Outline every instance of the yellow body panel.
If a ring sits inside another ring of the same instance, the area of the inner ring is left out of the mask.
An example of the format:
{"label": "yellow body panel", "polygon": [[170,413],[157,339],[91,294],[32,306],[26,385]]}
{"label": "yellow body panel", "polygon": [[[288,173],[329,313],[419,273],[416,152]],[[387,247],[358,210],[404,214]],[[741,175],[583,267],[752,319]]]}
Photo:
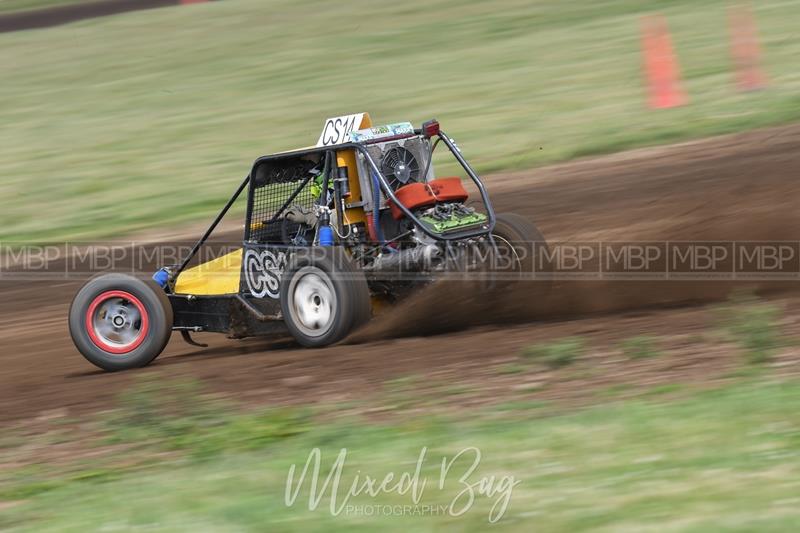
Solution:
{"label": "yellow body panel", "polygon": [[175,288],[175,294],[211,295],[234,294],[239,292],[243,250],[241,249],[184,271],[177,277]]}
{"label": "yellow body panel", "polygon": [[[340,167],[347,167],[349,180],[350,194],[350,198],[345,201],[348,203],[354,203],[362,200],[359,176],[357,167],[355,150],[349,150],[337,151],[337,165]],[[363,207],[359,207],[344,210],[347,218],[347,223],[351,223],[365,222],[365,216]]]}
{"label": "yellow body panel", "polygon": [[[337,166],[346,166],[348,170],[349,184],[351,195],[348,203],[354,203],[362,200],[360,183],[355,150],[350,150],[337,151]],[[357,208],[347,209],[345,212],[348,223],[352,223],[365,222],[366,220],[363,208],[359,207]],[[372,127],[372,122],[369,113],[364,113],[363,117],[358,129],[363,129]]]}

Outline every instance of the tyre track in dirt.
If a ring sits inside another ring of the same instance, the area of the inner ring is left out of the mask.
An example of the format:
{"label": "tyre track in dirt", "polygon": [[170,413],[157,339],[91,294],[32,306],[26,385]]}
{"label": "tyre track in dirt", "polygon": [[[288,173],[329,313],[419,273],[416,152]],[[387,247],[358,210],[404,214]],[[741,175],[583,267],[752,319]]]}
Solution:
{"label": "tyre track in dirt", "polygon": [[[150,368],[119,374],[99,373],[73,349],[66,327],[67,305],[80,283],[69,281],[0,282],[0,421],[18,420],[46,411],[86,412],[108,408],[118,391],[128,386],[136,376],[189,377],[202,380],[210,391],[225,393],[246,402],[282,404],[367,400],[387,380],[410,374],[433,376],[440,380],[483,379],[487,361],[505,358],[527,342],[590,331],[621,337],[632,334],[625,317],[634,314],[638,330],[669,331],[673,323],[680,333],[695,324],[693,310],[673,307],[724,299],[731,290],[754,284],[711,281],[658,281],[652,282],[590,281],[558,282],[545,300],[534,298],[522,287],[507,297],[488,299],[465,293],[424,292],[382,315],[356,336],[360,343],[315,350],[300,350],[288,339],[252,339],[234,342],[217,335],[201,334],[198,339],[211,345],[206,350],[185,346],[176,335],[163,355]],[[516,211],[535,221],[549,241],[714,240],[800,240],[800,125],[796,125],[659,148],[647,149],[522,172],[489,176],[486,180],[497,211]],[[798,281],[755,284],[758,291],[792,296],[798,288]]]}

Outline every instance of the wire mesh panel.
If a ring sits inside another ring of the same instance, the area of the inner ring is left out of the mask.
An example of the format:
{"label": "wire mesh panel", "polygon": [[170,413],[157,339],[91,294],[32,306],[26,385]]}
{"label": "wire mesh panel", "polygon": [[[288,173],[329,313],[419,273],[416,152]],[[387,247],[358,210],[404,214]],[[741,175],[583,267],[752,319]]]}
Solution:
{"label": "wire mesh panel", "polygon": [[286,235],[296,231],[296,224],[288,222],[283,216],[288,208],[297,206],[309,210],[316,201],[313,184],[316,172],[314,172],[316,166],[313,161],[297,159],[268,161],[261,165],[257,171],[251,187],[249,212],[250,213],[248,241],[260,243],[285,243]]}

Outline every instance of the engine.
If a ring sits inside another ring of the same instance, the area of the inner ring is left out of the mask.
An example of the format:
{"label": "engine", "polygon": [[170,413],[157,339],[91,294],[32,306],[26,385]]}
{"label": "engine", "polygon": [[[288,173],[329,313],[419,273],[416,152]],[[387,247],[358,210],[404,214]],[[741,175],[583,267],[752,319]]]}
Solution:
{"label": "engine", "polygon": [[[419,136],[408,138],[375,143],[367,145],[366,150],[381,171],[398,200],[407,209],[411,211],[435,233],[444,233],[485,222],[485,216],[464,205],[469,196],[458,177],[451,177],[436,179],[431,159],[431,151],[429,139]],[[373,191],[373,194],[363,195],[364,208],[369,214],[377,201],[380,209],[388,207],[394,220],[401,220],[406,216],[402,208],[380,194],[376,194],[377,185],[371,168],[362,154],[359,159],[359,174],[361,181],[362,191]]]}
{"label": "engine", "polygon": [[469,195],[459,177],[436,178],[431,160],[430,140],[421,136],[366,144],[366,150],[387,181],[398,202],[388,199],[381,193],[370,164],[362,154],[359,158],[359,173],[362,191],[372,191],[371,195],[362,193],[365,210],[371,218],[377,203],[380,216],[371,223],[379,225],[380,237],[375,238],[391,245],[378,255],[370,268],[377,270],[389,270],[420,271],[435,270],[447,257],[442,241],[431,237],[417,227],[407,216],[408,211],[429,231],[437,235],[444,235],[484,224],[487,216],[466,205]]}

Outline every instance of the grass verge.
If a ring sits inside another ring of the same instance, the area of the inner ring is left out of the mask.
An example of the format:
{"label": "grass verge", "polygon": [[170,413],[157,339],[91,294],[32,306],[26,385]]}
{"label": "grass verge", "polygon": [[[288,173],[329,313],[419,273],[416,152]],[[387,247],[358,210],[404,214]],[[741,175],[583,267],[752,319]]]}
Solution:
{"label": "grass verge", "polygon": [[[523,168],[574,157],[794,121],[800,118],[800,70],[795,67],[800,47],[795,21],[800,17],[800,1],[764,0],[755,6],[771,89],[753,94],[739,94],[732,88],[725,2],[607,0],[600,2],[504,2],[502,8],[480,0],[431,2],[410,0],[398,4],[358,0],[353,3],[235,0],[123,14],[49,29],[0,35],[0,68],[3,72],[0,115],[0,241],[47,241],[117,236],[155,226],[208,218],[224,203],[257,155],[314,143],[325,117],[365,110],[378,122],[438,118],[480,171]],[[658,10],[667,15],[691,102],[690,106],[656,113],[646,109],[640,74],[640,15]]]}
{"label": "grass verge", "polygon": [[[797,505],[800,423],[794,407],[800,399],[800,382],[744,382],[730,387],[698,393],[677,401],[630,400],[565,414],[550,415],[542,402],[519,403],[513,407],[514,422],[483,417],[464,419],[413,418],[394,424],[368,423],[354,418],[304,424],[301,430],[277,439],[254,439],[249,447],[241,447],[241,439],[215,439],[215,453],[200,458],[180,455],[157,458],[165,442],[160,431],[128,435],[128,445],[145,447],[153,455],[150,463],[135,470],[86,468],[84,475],[33,482],[26,477],[3,483],[0,527],[24,530],[76,531],[89,529],[216,530],[326,531],[419,530],[483,531],[500,492],[490,496],[474,493],[474,504],[460,516],[451,516],[448,506],[455,500],[454,513],[466,502],[455,498],[465,487],[459,480],[463,474],[467,482],[511,476],[520,483],[512,489],[507,510],[494,528],[507,531],[641,530],[651,528],[681,531],[731,530],[785,530],[800,527],[800,509]],[[317,510],[308,510],[310,479],[305,480],[292,507],[285,504],[286,477],[292,464],[300,470],[315,447],[321,451],[320,488],[343,447],[347,450],[335,503],[343,511],[331,513],[332,485],[324,492]],[[359,495],[343,499],[354,481],[363,482],[366,476],[381,479],[389,472],[413,474],[422,449],[426,450],[418,477],[428,480],[418,504],[446,510],[419,516],[401,506],[412,505],[411,494]],[[228,412],[226,426],[256,436],[273,425],[270,415]],[[480,450],[480,460],[473,473],[466,474],[476,455],[470,450],[455,461],[440,490],[441,461],[473,448]],[[178,419],[184,415],[161,413],[156,419]],[[131,421],[136,427],[154,424],[152,416],[147,423]],[[127,409],[141,405],[137,399]]]}
{"label": "grass verge", "polygon": [[790,341],[782,334],[780,324],[782,311],[774,305],[747,294],[737,294],[725,304],[719,307],[717,313],[725,332],[743,349],[747,362],[756,365],[769,362],[780,348],[787,346]]}
{"label": "grass verge", "polygon": [[572,364],[585,350],[583,338],[578,337],[569,337],[545,343],[530,346],[522,350],[522,357],[533,362],[541,363],[551,368],[558,368]]}

